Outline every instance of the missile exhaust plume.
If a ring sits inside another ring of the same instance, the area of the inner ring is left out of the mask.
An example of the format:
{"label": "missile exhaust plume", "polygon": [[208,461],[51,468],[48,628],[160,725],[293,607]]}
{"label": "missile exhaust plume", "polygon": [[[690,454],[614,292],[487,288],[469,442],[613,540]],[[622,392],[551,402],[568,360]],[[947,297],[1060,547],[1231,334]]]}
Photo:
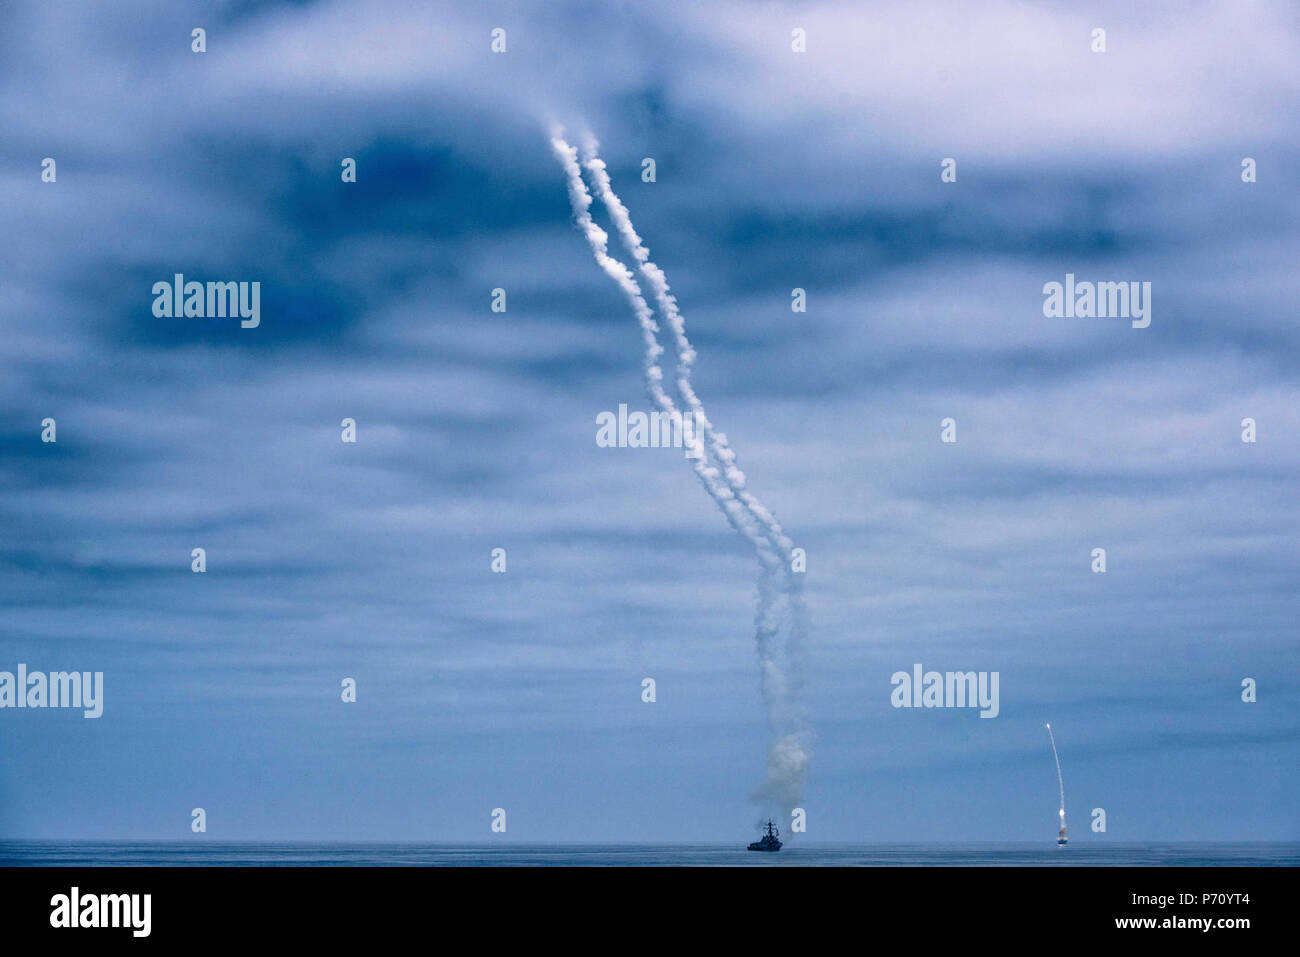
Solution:
{"label": "missile exhaust plume", "polygon": [[[781,584],[768,580],[773,570],[765,564],[764,579],[760,581],[760,611],[756,631],[764,702],[773,732],[778,735],[769,755],[768,779],[762,790],[775,796],[791,789],[784,785],[806,760],[807,735],[793,704],[802,685],[804,666],[802,642],[807,618],[799,579],[790,567],[793,544],[773,515],[756,496],[746,490],[746,479],[724,434],[715,429],[689,380],[696,355],[685,332],[685,323],[663,271],[650,259],[649,251],[633,227],[629,212],[613,190],[605,163],[597,155],[598,143],[589,135],[581,152],[595,195],[604,204],[624,246],[654,296],[659,311],[672,332],[678,363],[676,385],[685,405],[695,417],[732,493],[737,497],[781,560]],[[789,624],[785,649],[786,673],[782,673],[775,659],[774,641],[777,627],[763,609],[775,604],[778,597],[784,597]]]}
{"label": "missile exhaust plume", "polygon": [[[807,620],[800,579],[791,568],[792,543],[770,511],[746,487],[746,479],[724,434],[715,429],[689,380],[696,354],[686,335],[684,321],[662,270],[649,259],[649,252],[634,229],[628,211],[613,190],[604,162],[596,155],[597,144],[590,136],[583,145],[583,162],[595,193],[609,213],[610,221],[653,296],[672,336],[677,363],[676,387],[686,414],[692,415],[704,437],[695,436],[697,460],[694,466],[707,490],[732,524],[753,546],[761,567],[755,623],[756,646],[760,667],[760,690],[773,740],[768,753],[766,777],[755,797],[777,803],[785,813],[802,801],[803,779],[809,757],[809,735],[797,702],[804,675],[803,639]],[[653,400],[667,411],[674,408],[672,398],[664,393],[658,359],[664,353],[657,336],[659,328],[631,271],[607,252],[608,236],[590,217],[591,198],[576,160],[577,153],[557,130],[552,136],[552,147],[567,173],[571,203],[579,229],[585,234],[599,264],[622,287],[642,327],[647,344],[647,382]],[[786,632],[783,669],[776,645],[783,624]],[[706,464],[705,442],[716,466]]]}
{"label": "missile exhaust plume", "polygon": [[[605,163],[595,154],[599,144],[589,137],[583,146],[583,163],[591,178],[594,192],[606,207],[625,247],[654,295],[661,314],[667,321],[674,337],[678,363],[677,387],[686,405],[700,423],[711,450],[719,462],[728,485],[757,523],[762,527],[772,546],[786,557],[794,546],[774,517],[759,500],[745,489],[746,477],[736,464],[736,456],[729,446],[725,435],[714,428],[690,381],[691,368],[696,355],[686,335],[684,320],[671,293],[664,273],[649,257],[649,251],[635,231],[627,209],[613,190]],[[793,578],[788,563],[783,563],[786,577]]]}
{"label": "missile exhaust plume", "polygon": [[[625,265],[608,254],[608,235],[592,219],[589,211],[592,199],[582,178],[575,147],[570,146],[557,131],[551,138],[552,149],[565,169],[571,204],[577,226],[587,240],[597,262],[625,294],[639,323],[645,344],[644,375],[649,396],[661,410],[671,416],[678,414],[674,401],[662,387],[663,373],[657,362],[664,351],[657,338],[658,327],[635,279]],[[775,563],[778,559],[763,544],[756,531],[745,517],[743,508],[702,453],[702,449],[696,449],[692,458],[694,470],[734,528],[748,539],[768,561]]]}
{"label": "missile exhaust plume", "polygon": [[1065,823],[1065,816],[1063,784],[1059,759],[1050,723],[1046,724],[1048,730],[1055,761],[1058,778],[1058,783],[1060,802],[1060,810],[1059,812],[1062,829],[1064,829]]}

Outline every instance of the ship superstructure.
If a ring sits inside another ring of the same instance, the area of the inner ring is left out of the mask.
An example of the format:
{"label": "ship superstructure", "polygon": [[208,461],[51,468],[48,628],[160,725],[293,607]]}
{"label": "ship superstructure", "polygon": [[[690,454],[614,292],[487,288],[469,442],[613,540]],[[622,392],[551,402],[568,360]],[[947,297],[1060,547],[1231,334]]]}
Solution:
{"label": "ship superstructure", "polygon": [[775,830],[773,822],[769,820],[766,825],[766,832],[759,841],[752,843],[748,845],[748,850],[753,851],[763,851],[772,852],[779,851],[783,845],[779,838],[779,830]]}

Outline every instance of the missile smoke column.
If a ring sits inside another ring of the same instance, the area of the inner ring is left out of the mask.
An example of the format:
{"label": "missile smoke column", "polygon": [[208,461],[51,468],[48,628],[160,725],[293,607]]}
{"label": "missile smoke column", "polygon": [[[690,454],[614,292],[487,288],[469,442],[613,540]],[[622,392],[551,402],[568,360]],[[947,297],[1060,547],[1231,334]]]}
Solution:
{"label": "missile smoke column", "polygon": [[[770,511],[746,487],[746,479],[724,434],[715,429],[689,380],[696,354],[686,335],[684,321],[662,270],[649,259],[649,253],[632,225],[629,212],[613,190],[604,162],[598,158],[596,140],[586,138],[580,167],[577,152],[557,129],[551,136],[552,149],[565,170],[575,222],[588,241],[598,264],[619,285],[638,320],[646,347],[644,370],[649,396],[662,411],[675,415],[678,403],[663,389],[663,372],[658,363],[664,351],[657,338],[660,329],[631,270],[608,253],[608,234],[593,222],[589,211],[593,191],[608,211],[611,224],[651,292],[672,336],[677,367],[675,385],[685,414],[694,418],[704,435],[690,435],[692,467],[733,528],[749,542],[760,565],[755,626],[762,698],[773,739],[768,752],[766,778],[754,797],[787,813],[801,802],[811,739],[799,703],[805,668],[803,640],[808,623],[801,578],[792,571],[792,543]],[[584,166],[593,186],[590,192],[581,174]],[[783,652],[778,638],[785,631]]]}
{"label": "missile smoke column", "polygon": [[1060,805],[1059,816],[1060,816],[1061,836],[1064,837],[1066,831],[1063,786],[1060,763],[1050,723],[1047,723],[1046,727],[1049,732],[1049,738],[1051,742],[1058,778],[1058,785],[1060,801]]}

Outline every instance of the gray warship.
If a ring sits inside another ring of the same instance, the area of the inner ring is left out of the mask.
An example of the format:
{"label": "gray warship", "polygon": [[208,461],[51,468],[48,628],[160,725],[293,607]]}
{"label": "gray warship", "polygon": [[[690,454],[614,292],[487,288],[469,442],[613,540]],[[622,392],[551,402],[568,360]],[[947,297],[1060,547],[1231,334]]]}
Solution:
{"label": "gray warship", "polygon": [[753,851],[758,851],[775,852],[781,849],[782,843],[779,839],[779,831],[774,832],[773,823],[769,820],[766,825],[767,832],[759,841],[748,844],[748,850]]}

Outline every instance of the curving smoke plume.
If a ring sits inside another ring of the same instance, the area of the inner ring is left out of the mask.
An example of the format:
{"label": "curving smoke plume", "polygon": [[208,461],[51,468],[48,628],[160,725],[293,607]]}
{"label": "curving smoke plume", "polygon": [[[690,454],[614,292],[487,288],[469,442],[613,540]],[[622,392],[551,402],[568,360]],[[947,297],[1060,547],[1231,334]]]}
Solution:
{"label": "curving smoke plume", "polygon": [[[649,252],[634,229],[628,211],[614,191],[594,138],[584,142],[583,161],[594,191],[609,213],[610,221],[646,283],[672,333],[677,364],[676,388],[686,410],[699,424],[704,437],[694,436],[693,460],[696,473],[733,528],[750,541],[760,565],[755,626],[762,698],[773,739],[768,751],[766,776],[755,797],[786,813],[801,802],[805,772],[810,756],[810,737],[798,701],[804,675],[803,641],[807,620],[800,579],[792,570],[792,543],[770,511],[746,487],[746,478],[723,434],[714,428],[689,379],[696,354],[686,336],[685,324],[662,270],[649,259]],[[576,223],[587,239],[598,264],[621,287],[640,323],[646,345],[645,378],[652,400],[665,412],[676,412],[674,400],[663,390],[663,375],[658,363],[664,351],[658,340],[659,328],[631,270],[608,253],[608,234],[591,220],[592,197],[583,179],[576,151],[557,130],[552,137],[552,148],[565,170]],[[783,654],[778,647],[781,630],[786,632]]]}
{"label": "curving smoke plume", "polygon": [[[657,339],[658,327],[634,277],[624,264],[608,254],[608,236],[592,219],[589,212],[592,199],[582,178],[575,148],[570,146],[557,134],[552,140],[552,147],[567,172],[570,198],[577,224],[587,239],[597,262],[622,290],[632,307],[642,331],[645,344],[644,374],[649,395],[664,413],[675,415],[678,411],[672,398],[662,388],[663,375],[657,361],[664,352]],[[771,562],[778,561],[769,552],[759,535],[745,517],[744,508],[722,479],[718,470],[710,465],[703,454],[699,437],[693,435],[692,440],[696,445],[691,459],[695,471],[709,493],[717,502],[734,528],[748,539]]]}
{"label": "curving smoke plume", "polygon": [[1063,787],[1063,781],[1059,759],[1050,723],[1046,724],[1051,744],[1058,777],[1058,784],[1060,804],[1059,816],[1062,836],[1064,836],[1065,828],[1065,813]]}

